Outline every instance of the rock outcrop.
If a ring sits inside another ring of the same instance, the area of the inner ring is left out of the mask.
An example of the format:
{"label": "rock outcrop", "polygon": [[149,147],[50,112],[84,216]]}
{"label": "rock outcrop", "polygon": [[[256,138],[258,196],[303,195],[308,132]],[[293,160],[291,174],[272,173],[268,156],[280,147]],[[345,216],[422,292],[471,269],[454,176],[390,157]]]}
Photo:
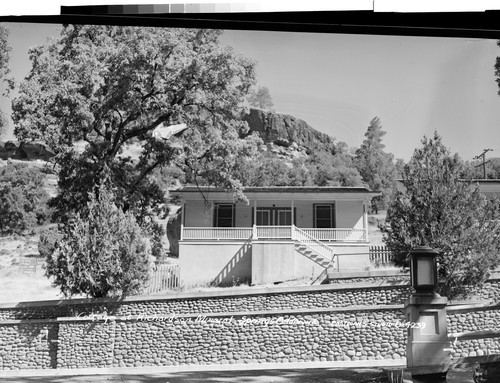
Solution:
{"label": "rock outcrop", "polygon": [[21,143],[18,147],[15,143],[8,141],[4,145],[0,145],[0,159],[7,160],[7,159],[28,160],[35,160],[39,159],[42,160],[47,161],[56,154],[49,151],[43,143],[34,142],[30,143]]}
{"label": "rock outcrop", "polygon": [[259,109],[251,108],[249,114],[245,117],[250,129],[250,133],[257,131],[265,143],[271,143],[277,146],[290,147],[295,143],[298,147],[303,147],[309,152],[318,150],[323,151],[335,152],[335,146],[334,139],[328,135],[315,130],[304,121],[292,116],[263,110]]}

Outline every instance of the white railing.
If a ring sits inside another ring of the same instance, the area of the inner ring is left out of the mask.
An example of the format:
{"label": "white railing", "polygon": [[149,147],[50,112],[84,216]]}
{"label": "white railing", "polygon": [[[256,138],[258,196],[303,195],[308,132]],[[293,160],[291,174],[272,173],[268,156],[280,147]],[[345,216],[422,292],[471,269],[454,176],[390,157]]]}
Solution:
{"label": "white railing", "polygon": [[[245,240],[251,237],[255,239],[292,239],[292,226],[255,226],[253,227],[235,227],[225,228],[203,227],[182,227],[182,240]],[[365,230],[361,229],[343,228],[326,229],[306,228],[301,228],[302,231],[314,239],[322,241],[334,241],[357,242],[366,241]]]}
{"label": "white railing", "polygon": [[199,240],[203,239],[210,240],[245,240],[251,237],[253,232],[252,228],[220,228],[204,227],[206,228],[198,227],[183,227],[182,240]]}
{"label": "white railing", "polygon": [[365,229],[335,228],[328,228],[324,229],[310,228],[304,228],[300,230],[302,230],[306,233],[315,238],[322,241],[366,241],[365,234]]}
{"label": "white railing", "polygon": [[293,229],[293,239],[305,245],[320,255],[329,260],[333,261],[335,254],[333,249],[319,241],[315,238],[304,231],[294,226]]}
{"label": "white railing", "polygon": [[292,239],[292,226],[256,226],[256,238],[261,239]]}

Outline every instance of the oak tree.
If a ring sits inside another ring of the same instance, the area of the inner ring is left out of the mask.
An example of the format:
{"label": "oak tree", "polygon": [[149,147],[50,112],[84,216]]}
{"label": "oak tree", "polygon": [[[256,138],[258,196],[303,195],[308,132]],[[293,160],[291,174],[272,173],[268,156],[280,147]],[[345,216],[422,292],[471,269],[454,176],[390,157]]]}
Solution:
{"label": "oak tree", "polygon": [[[189,179],[193,182],[200,180],[237,191],[241,189],[240,183],[232,177],[231,161],[238,152],[243,155],[253,146],[235,139],[248,128],[240,117],[243,110],[243,101],[255,81],[254,62],[235,54],[231,47],[222,46],[218,41],[222,31],[212,30],[83,25],[67,25],[62,28],[60,36],[49,43],[30,50],[31,71],[19,89],[19,95],[13,102],[13,116],[16,137],[21,141],[43,140],[56,155],[55,161],[59,167],[59,195],[52,201],[61,218],[66,218],[86,204],[89,193],[100,184],[106,168],[125,212],[131,209],[141,226],[153,215],[165,212],[165,193],[153,175],[156,169],[166,166],[178,166],[189,171]],[[155,128],[184,122],[188,128],[175,137],[157,140],[151,133]],[[136,158],[126,149],[135,144],[139,149]],[[85,143],[83,150],[77,150],[74,145],[78,140]]]}

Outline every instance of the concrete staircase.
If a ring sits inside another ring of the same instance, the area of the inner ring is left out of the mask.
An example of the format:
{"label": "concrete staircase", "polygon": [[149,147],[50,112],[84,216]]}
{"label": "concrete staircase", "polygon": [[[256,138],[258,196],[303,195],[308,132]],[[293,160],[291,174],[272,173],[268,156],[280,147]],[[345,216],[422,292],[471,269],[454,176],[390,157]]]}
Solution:
{"label": "concrete staircase", "polygon": [[324,269],[312,284],[313,285],[321,284],[328,277],[328,273],[335,270],[336,260],[336,255],[333,249],[324,244],[320,241],[296,227],[293,227],[293,238],[295,241],[295,249],[297,252],[323,267]]}
{"label": "concrete staircase", "polygon": [[329,259],[318,253],[314,250],[313,250],[303,243],[297,242],[295,244],[295,250],[299,252],[301,254],[305,256],[321,266],[325,268],[327,268],[331,266],[333,267],[332,260]]}

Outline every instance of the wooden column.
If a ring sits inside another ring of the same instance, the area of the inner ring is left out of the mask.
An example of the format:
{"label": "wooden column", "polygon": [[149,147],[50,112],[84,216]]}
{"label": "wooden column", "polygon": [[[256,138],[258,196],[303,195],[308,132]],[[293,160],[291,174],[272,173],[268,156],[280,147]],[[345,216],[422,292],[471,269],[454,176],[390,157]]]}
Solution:
{"label": "wooden column", "polygon": [[255,197],[254,202],[254,211],[253,228],[253,237],[254,239],[258,239],[257,230],[257,200]]}

